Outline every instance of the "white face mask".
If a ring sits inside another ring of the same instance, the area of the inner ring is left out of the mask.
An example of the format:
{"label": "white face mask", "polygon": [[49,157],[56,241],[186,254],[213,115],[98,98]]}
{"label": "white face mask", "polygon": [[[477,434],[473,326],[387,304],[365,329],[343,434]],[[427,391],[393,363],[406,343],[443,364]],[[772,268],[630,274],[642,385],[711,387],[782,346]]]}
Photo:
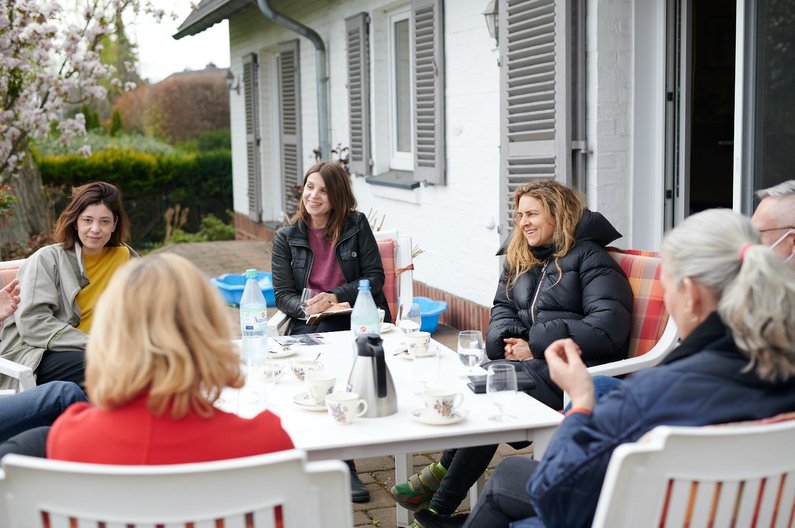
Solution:
{"label": "white face mask", "polygon": [[[776,246],[785,240],[789,236],[795,233],[795,229],[790,229],[779,238],[771,245],[769,247],[770,250],[774,250]],[[786,258],[784,262],[787,263],[795,256],[795,253],[792,253]]]}

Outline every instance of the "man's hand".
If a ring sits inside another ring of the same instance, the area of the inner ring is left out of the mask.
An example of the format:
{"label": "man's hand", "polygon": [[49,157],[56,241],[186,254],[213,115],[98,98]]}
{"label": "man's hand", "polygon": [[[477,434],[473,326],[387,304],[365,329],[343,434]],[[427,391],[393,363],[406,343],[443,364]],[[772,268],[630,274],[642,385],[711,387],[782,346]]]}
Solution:
{"label": "man's hand", "polygon": [[594,388],[591,376],[581,358],[581,351],[577,344],[569,338],[554,341],[545,351],[545,357],[547,361],[551,378],[557,385],[571,397],[572,407],[592,409],[595,402]]}
{"label": "man's hand", "polygon": [[1,322],[15,311],[20,301],[20,289],[18,280],[15,279],[0,290],[0,322]]}
{"label": "man's hand", "polygon": [[517,338],[506,338],[503,340],[506,344],[504,350],[504,359],[521,361],[534,359],[534,357],[527,341]]}

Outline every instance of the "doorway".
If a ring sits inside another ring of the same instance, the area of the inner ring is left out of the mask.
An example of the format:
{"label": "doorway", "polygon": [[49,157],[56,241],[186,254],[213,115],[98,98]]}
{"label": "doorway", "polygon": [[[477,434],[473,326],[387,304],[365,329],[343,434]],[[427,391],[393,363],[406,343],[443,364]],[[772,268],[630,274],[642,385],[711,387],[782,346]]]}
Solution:
{"label": "doorway", "polygon": [[668,0],[668,36],[666,78],[666,228],[670,228],[691,214],[713,207],[732,207],[733,177],[735,56],[736,20],[736,0]]}

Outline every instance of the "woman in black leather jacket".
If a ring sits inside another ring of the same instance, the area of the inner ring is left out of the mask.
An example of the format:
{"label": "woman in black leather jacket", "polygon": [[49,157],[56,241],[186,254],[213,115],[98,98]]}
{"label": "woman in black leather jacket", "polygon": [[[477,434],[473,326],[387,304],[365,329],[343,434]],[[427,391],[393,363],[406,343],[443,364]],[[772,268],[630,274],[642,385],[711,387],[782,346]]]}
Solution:
{"label": "woman in black leather jacket", "polygon": [[321,162],[311,167],[305,175],[299,208],[290,225],[278,230],[273,245],[272,272],[277,307],[291,318],[288,334],[350,330],[350,316],[335,316],[324,319],[316,326],[306,326],[300,300],[303,289],[309,287],[323,291],[307,303],[309,313],[322,312],[335,303],[349,302],[352,307],[357,297],[359,279],[368,279],[375,304],[386,312],[385,321],[392,318],[383,292],[384,272],[377,244],[365,215],[355,210],[357,205],[347,175],[338,163]]}
{"label": "woman in black leather jacket", "polygon": [[[487,335],[487,353],[490,359],[504,359],[523,362],[523,368],[535,379],[535,388],[527,391],[531,396],[556,409],[562,409],[562,392],[551,380],[543,353],[547,346],[558,339],[569,337],[580,343],[585,363],[591,365],[626,358],[631,320],[632,294],[628,281],[620,267],[605,251],[604,246],[621,236],[601,214],[587,211],[584,199],[577,191],[553,181],[539,181],[522,186],[515,191],[513,203],[515,228],[507,249],[507,259],[496,293]],[[445,450],[439,463],[434,463],[407,482],[392,488],[391,494],[403,506],[415,510],[429,507],[429,511],[420,511],[415,515],[416,524],[426,528],[437,526],[460,526],[464,521],[452,515],[470,488],[487,467],[498,445]],[[511,444],[517,448],[528,445]]]}
{"label": "woman in black leather jacket", "polygon": [[[383,290],[385,276],[378,246],[366,217],[356,210],[357,203],[352,191],[348,176],[338,163],[322,162],[311,166],[304,176],[302,194],[298,209],[290,224],[277,232],[273,243],[272,274],[277,307],[291,318],[287,332],[293,334],[350,330],[350,315],[340,315],[328,317],[313,326],[306,325],[301,305],[301,293],[307,287],[322,291],[307,302],[307,312],[311,314],[322,312],[337,303],[348,302],[353,307],[358,293],[358,280],[368,278],[375,305],[385,311],[385,320],[391,320],[391,315]],[[367,502],[370,498],[369,491],[359,478],[353,460],[347,460],[351,473],[352,502]]]}

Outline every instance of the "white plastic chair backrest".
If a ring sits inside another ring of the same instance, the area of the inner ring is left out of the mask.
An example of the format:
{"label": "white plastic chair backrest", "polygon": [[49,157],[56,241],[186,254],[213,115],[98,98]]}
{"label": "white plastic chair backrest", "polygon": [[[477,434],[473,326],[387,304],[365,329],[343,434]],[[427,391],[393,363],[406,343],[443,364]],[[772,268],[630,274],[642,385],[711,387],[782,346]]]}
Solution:
{"label": "white plastic chair backrest", "polygon": [[[14,528],[37,526],[59,527],[80,526],[97,526],[103,521],[105,527],[145,526],[184,527],[191,522],[196,527],[294,527],[321,526],[349,528],[353,525],[348,468],[340,461],[307,462],[304,451],[292,450],[258,456],[192,464],[148,466],[124,466],[75,463],[9,455],[2,460],[5,479],[0,488],[4,491],[8,520],[0,518],[0,524]],[[49,524],[41,522],[46,516]]]}
{"label": "white plastic chair backrest", "polygon": [[795,442],[795,420],[779,423],[726,425],[702,427],[682,427],[660,426],[651,431],[639,441],[619,446],[613,454],[608,467],[592,527],[705,527],[709,526],[766,527],[792,526],[795,500],[795,456],[791,453]]}

